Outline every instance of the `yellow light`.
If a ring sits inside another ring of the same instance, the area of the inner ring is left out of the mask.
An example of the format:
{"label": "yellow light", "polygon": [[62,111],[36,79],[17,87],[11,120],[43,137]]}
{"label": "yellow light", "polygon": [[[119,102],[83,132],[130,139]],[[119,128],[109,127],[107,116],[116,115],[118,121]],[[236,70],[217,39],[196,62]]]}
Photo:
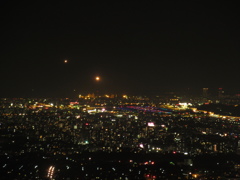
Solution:
{"label": "yellow light", "polygon": [[129,97],[127,95],[123,95],[123,98],[127,99]]}
{"label": "yellow light", "polygon": [[199,174],[192,174],[192,175],[194,178],[198,178]]}

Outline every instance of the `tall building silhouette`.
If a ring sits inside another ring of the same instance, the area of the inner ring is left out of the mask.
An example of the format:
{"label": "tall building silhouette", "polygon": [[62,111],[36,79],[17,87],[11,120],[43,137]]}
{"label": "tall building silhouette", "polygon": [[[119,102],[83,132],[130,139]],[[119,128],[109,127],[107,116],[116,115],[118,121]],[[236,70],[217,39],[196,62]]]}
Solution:
{"label": "tall building silhouette", "polygon": [[208,96],[208,90],[210,89],[206,88],[203,88],[203,92],[202,93],[204,94],[202,94],[204,98],[207,98]]}

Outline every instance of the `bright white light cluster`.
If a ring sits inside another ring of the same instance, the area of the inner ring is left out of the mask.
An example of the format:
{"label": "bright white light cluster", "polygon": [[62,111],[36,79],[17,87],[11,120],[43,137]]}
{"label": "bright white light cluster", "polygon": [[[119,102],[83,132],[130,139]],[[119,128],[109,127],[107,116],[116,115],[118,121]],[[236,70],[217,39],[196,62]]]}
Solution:
{"label": "bright white light cluster", "polygon": [[55,167],[54,166],[50,166],[48,170],[48,172],[47,177],[51,179],[53,178],[54,171]]}

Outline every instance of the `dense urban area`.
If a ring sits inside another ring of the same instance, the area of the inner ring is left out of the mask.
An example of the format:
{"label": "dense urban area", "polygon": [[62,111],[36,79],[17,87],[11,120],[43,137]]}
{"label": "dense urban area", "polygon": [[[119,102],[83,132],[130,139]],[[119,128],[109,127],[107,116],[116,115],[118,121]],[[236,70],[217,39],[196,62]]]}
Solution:
{"label": "dense urban area", "polygon": [[2,180],[9,179],[82,179],[90,180],[101,179],[121,180],[142,179],[233,179],[240,179],[240,113],[239,109],[240,95],[228,96],[224,95],[221,88],[216,97],[210,97],[207,93],[209,89],[203,88],[202,95],[194,98],[180,97],[172,93],[160,96],[97,95],[92,94],[80,95],[76,98],[0,98],[0,176]]}

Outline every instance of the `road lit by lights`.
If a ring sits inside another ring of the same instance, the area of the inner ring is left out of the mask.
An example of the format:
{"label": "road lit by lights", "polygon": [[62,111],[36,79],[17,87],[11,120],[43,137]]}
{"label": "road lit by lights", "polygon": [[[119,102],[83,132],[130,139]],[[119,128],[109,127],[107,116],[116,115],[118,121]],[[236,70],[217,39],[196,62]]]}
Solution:
{"label": "road lit by lights", "polygon": [[54,171],[55,167],[54,166],[50,166],[48,170],[48,172],[47,177],[51,179],[53,178]]}

